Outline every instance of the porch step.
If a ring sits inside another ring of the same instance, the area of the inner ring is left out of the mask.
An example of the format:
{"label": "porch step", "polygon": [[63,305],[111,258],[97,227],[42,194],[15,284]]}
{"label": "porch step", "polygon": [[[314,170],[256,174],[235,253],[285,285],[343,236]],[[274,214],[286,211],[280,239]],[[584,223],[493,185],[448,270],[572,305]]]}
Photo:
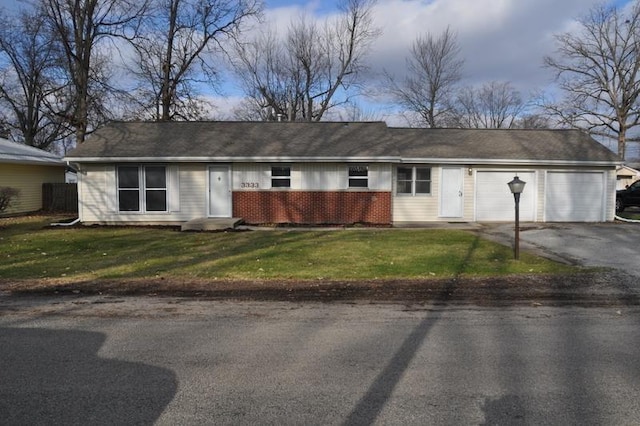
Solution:
{"label": "porch step", "polygon": [[244,220],[240,218],[197,218],[181,224],[181,231],[210,231],[230,229],[233,229]]}

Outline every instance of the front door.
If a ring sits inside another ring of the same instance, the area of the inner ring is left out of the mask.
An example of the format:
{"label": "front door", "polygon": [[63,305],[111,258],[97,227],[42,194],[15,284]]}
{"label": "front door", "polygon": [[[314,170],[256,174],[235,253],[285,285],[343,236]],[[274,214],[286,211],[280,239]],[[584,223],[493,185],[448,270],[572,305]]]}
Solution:
{"label": "front door", "polygon": [[230,173],[229,166],[209,166],[209,217],[231,217],[232,213],[232,195],[230,183]]}
{"label": "front door", "polygon": [[463,169],[458,167],[443,167],[441,175],[440,212],[441,217],[459,218],[463,216]]}

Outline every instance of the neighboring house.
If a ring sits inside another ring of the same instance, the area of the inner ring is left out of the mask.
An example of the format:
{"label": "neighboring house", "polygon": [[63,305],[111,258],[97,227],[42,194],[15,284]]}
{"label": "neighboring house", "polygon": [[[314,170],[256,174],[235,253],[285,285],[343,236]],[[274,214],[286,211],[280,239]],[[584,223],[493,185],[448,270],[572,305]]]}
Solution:
{"label": "neighboring house", "polygon": [[428,222],[512,221],[514,217],[514,201],[507,184],[516,174],[527,183],[520,201],[520,215],[522,221],[609,221],[614,219],[616,168],[620,163],[618,157],[586,134],[575,130],[498,130],[389,128],[384,123],[218,122],[115,122],[100,129],[66,157],[78,171],[79,213],[82,222],[88,224],[178,224],[200,217],[237,217],[248,223],[348,224],[359,223],[382,225]]}
{"label": "neighboring house", "polygon": [[616,172],[617,180],[616,189],[620,190],[624,189],[635,181],[640,180],[640,171],[626,165],[622,165],[617,168]]}
{"label": "neighboring house", "polygon": [[42,209],[42,183],[64,183],[66,166],[60,157],[48,152],[29,146],[0,138],[0,187],[12,187],[20,191],[16,200],[3,214],[13,214],[37,211]]}

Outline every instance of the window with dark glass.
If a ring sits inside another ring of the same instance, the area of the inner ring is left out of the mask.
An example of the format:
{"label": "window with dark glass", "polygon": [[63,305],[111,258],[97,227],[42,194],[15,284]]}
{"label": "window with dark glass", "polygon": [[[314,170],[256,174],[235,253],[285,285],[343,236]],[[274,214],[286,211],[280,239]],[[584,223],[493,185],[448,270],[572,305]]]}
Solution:
{"label": "window with dark glass", "polygon": [[398,167],[396,176],[396,194],[412,194],[413,171],[413,167]]}
{"label": "window with dark glass", "polygon": [[291,188],[291,166],[271,166],[271,184],[272,188]]}
{"label": "window with dark glass", "polygon": [[145,211],[167,211],[167,187],[165,166],[148,166],[144,167],[145,185]]}
{"label": "window with dark glass", "polygon": [[118,178],[118,191],[119,211],[140,211],[140,190],[139,171],[137,166],[122,166],[118,168],[117,180]]}
{"label": "window with dark glass", "polygon": [[415,187],[414,194],[431,194],[431,169],[423,167],[415,167]]}
{"label": "window with dark glass", "polygon": [[348,173],[348,188],[368,188],[368,165],[353,165],[349,166]]}
{"label": "window with dark glass", "polygon": [[417,195],[426,195],[431,193],[431,169],[428,167],[406,166],[401,166],[396,168],[396,194]]}
{"label": "window with dark glass", "polygon": [[118,166],[117,171],[118,201],[119,211],[124,212],[160,212],[167,211],[167,186],[166,167],[162,166]]}

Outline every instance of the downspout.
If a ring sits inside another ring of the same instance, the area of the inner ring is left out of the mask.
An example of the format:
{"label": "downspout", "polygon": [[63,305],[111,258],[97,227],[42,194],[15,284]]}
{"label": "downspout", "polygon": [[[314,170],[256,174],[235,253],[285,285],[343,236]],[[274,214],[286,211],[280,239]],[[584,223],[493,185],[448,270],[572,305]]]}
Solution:
{"label": "downspout", "polygon": [[79,217],[70,222],[62,223],[51,223],[50,226],[63,226],[63,227],[76,225],[76,224],[80,222],[80,218]]}
{"label": "downspout", "polygon": [[631,223],[640,223],[640,220],[629,219],[621,217],[617,215],[615,215],[614,218],[621,221]]}

